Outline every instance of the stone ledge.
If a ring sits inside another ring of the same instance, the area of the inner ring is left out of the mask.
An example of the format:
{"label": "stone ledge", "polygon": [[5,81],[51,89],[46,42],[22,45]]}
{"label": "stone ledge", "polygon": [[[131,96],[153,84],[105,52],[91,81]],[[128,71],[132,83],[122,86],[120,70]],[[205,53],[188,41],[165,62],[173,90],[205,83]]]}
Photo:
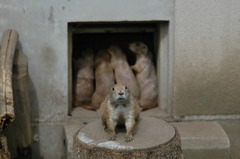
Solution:
{"label": "stone ledge", "polygon": [[73,149],[73,139],[74,135],[78,133],[78,131],[85,125],[83,124],[75,124],[71,125],[67,124],[69,125],[64,125],[65,138],[66,144],[66,151],[67,157],[68,159],[72,159]]}
{"label": "stone ledge", "polygon": [[227,135],[223,129],[218,122],[212,121],[211,122],[205,121],[195,121],[191,122],[182,122],[172,123],[172,125],[176,126],[179,131],[180,136],[182,144],[182,148],[186,159],[204,159],[229,159],[230,157],[230,143]]}

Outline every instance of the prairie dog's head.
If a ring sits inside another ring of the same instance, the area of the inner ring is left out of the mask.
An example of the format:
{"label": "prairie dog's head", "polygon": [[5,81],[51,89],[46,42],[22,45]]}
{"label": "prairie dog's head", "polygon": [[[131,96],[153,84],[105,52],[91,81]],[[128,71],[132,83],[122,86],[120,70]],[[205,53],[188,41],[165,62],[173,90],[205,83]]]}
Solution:
{"label": "prairie dog's head", "polygon": [[83,55],[84,59],[89,60],[93,60],[94,56],[94,52],[93,49],[87,48],[89,49],[87,49],[82,52],[82,57]]}
{"label": "prairie dog's head", "polygon": [[110,62],[111,61],[111,57],[110,53],[106,50],[102,49],[104,50],[100,50],[97,54],[95,59],[95,63],[97,64],[103,61],[106,62]]}
{"label": "prairie dog's head", "polygon": [[120,47],[116,45],[112,45],[108,48],[108,52],[109,50],[110,54],[115,54],[113,53],[120,52],[121,51]]}
{"label": "prairie dog's head", "polygon": [[110,95],[111,101],[116,102],[123,102],[128,100],[130,95],[129,91],[127,86],[123,84],[116,84],[111,88],[111,92]]}
{"label": "prairie dog's head", "polygon": [[125,55],[119,46],[115,45],[113,45],[108,48],[108,52],[110,53],[112,58],[116,58],[117,60],[117,58],[122,59],[126,59]]}
{"label": "prairie dog's head", "polygon": [[133,52],[138,55],[146,55],[148,52],[148,47],[145,43],[141,42],[133,42],[129,44],[129,49]]}
{"label": "prairie dog's head", "polygon": [[76,60],[73,59],[74,65],[73,64],[74,70],[78,71],[81,67],[88,65],[89,66],[93,66],[94,62],[94,53],[93,49],[86,49],[82,51],[80,56],[81,57]]}

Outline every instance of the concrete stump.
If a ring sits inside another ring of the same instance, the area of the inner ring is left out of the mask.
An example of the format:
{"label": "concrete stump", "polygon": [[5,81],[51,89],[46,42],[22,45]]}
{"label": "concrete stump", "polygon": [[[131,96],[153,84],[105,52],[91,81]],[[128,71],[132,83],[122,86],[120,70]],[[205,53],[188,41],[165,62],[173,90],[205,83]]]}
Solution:
{"label": "concrete stump", "polygon": [[137,124],[134,130],[134,138],[130,143],[125,142],[125,134],[126,132],[125,127],[116,127],[116,133],[117,137],[116,141],[108,141],[108,133],[104,129],[102,125],[100,120],[91,123],[80,129],[80,131],[74,137],[74,149],[73,158],[76,159],[184,159],[182,152],[181,146],[180,139],[178,132],[173,126],[162,120],[155,118],[141,118]]}

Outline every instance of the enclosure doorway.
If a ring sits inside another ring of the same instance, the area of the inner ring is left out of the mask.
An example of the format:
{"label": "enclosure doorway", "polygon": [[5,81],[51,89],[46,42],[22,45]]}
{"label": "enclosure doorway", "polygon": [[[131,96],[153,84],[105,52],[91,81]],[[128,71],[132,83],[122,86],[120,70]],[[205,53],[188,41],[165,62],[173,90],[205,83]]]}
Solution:
{"label": "enclosure doorway", "polygon": [[168,55],[169,51],[168,46],[168,29],[169,27],[168,22],[151,21],[147,22],[146,21],[142,22],[80,22],[74,22],[68,24],[68,36],[69,60],[68,58],[69,66],[69,108],[70,113],[73,107],[74,89],[74,80],[76,76],[76,71],[74,70],[74,66],[73,61],[81,57],[81,53],[88,48],[92,48],[95,54],[101,49],[106,49],[112,44],[120,46],[127,58],[129,65],[133,65],[136,61],[136,56],[130,51],[128,47],[129,43],[136,41],[141,41],[146,43],[153,55],[153,62],[156,69],[157,74],[158,78],[158,107],[159,107],[168,112],[170,109],[168,105],[168,80],[169,72]]}

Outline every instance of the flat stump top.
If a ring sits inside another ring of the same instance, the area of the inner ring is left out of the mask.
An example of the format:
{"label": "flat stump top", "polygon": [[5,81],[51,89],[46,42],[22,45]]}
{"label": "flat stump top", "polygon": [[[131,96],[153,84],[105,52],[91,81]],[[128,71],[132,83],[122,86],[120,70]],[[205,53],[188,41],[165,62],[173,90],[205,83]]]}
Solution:
{"label": "flat stump top", "polygon": [[108,132],[104,131],[104,127],[100,120],[90,123],[84,127],[80,130],[76,137],[77,142],[88,147],[91,147],[107,149],[118,151],[143,150],[151,149],[168,143],[174,138],[176,133],[174,127],[166,122],[160,119],[148,117],[147,119],[142,117],[136,124],[133,134],[134,138],[131,142],[125,142],[125,137],[126,131],[125,127],[116,127],[116,133],[117,137],[115,141],[108,141]]}

